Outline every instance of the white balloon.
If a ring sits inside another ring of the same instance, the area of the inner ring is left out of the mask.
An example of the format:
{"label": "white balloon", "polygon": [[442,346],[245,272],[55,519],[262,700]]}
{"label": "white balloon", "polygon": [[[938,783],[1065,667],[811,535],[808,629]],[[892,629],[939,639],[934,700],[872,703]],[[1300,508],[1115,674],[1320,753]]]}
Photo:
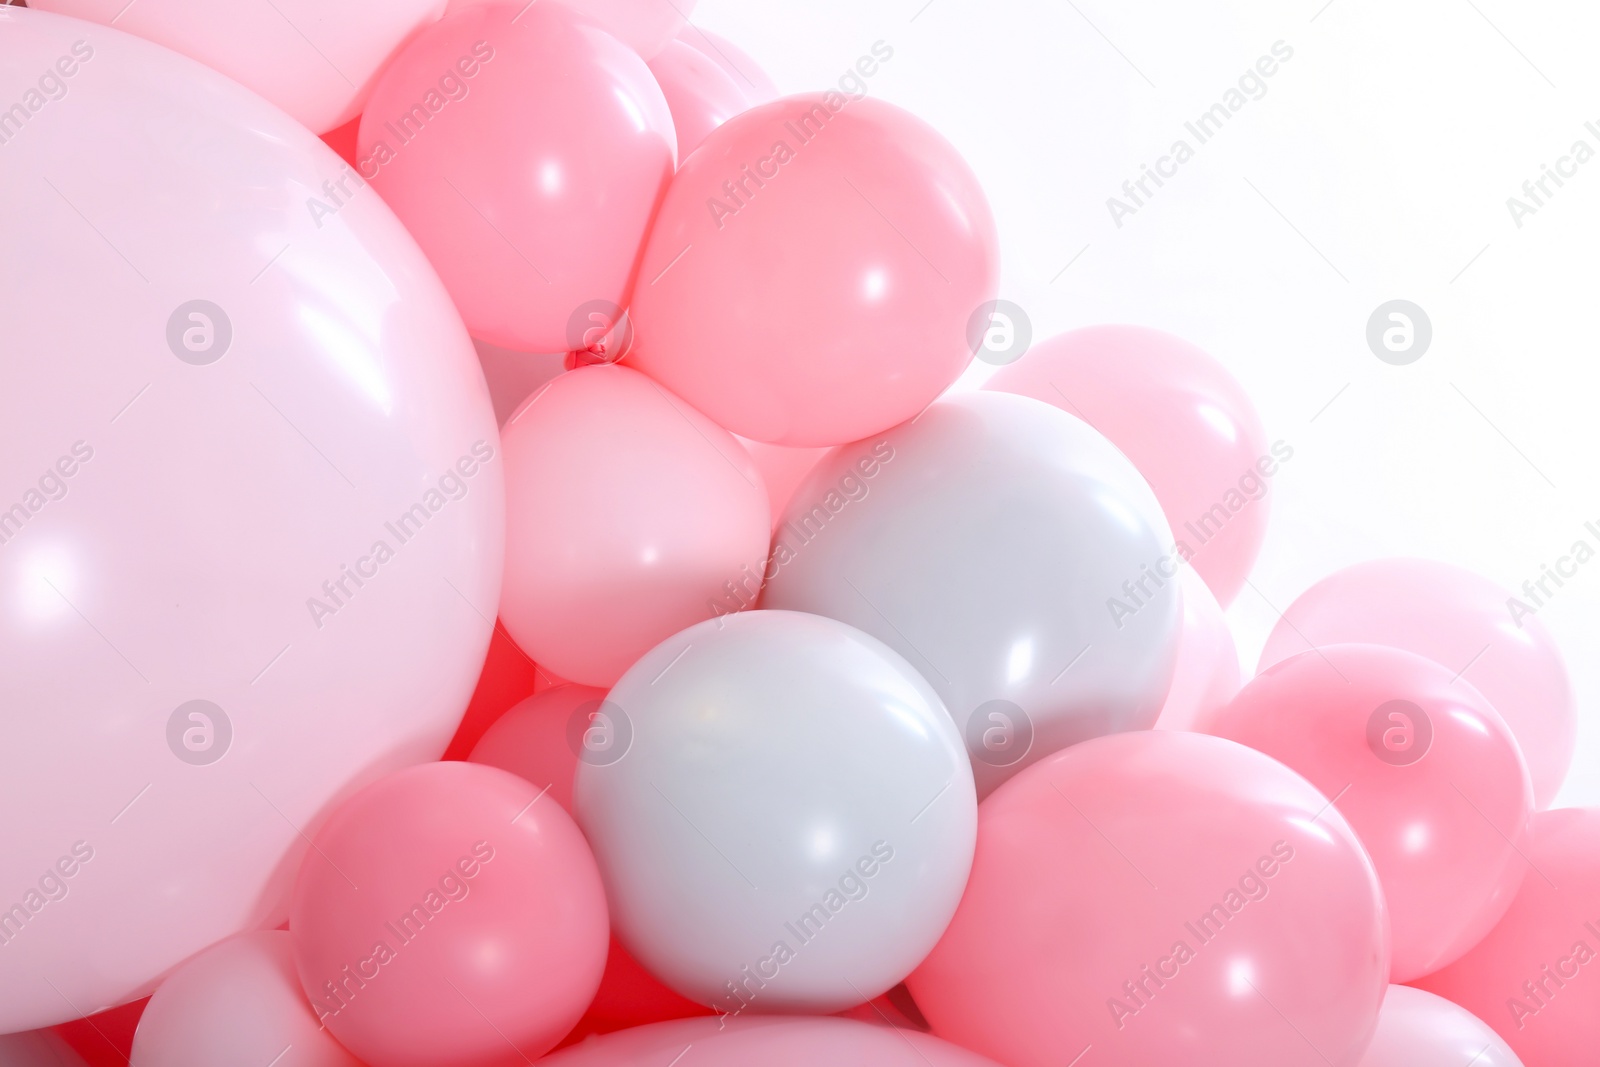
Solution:
{"label": "white balloon", "polygon": [[1377,1032],[1357,1067],[1522,1067],[1522,1062],[1500,1036],[1478,1017],[1453,1002],[1420,989],[1399,985],[1389,986],[1379,1015]]}
{"label": "white balloon", "polygon": [[603,871],[616,934],[641,963],[677,992],[729,1014],[782,1010],[835,1012],[881,994],[903,979],[935,945],[958,904],[970,868],[976,835],[976,795],[961,740],[933,690],[901,657],[875,639],[834,620],[792,612],[751,611],[706,621],[671,637],[641,658],[614,687],[580,748],[573,806]]}
{"label": "white balloon", "polygon": [[1179,567],[1168,526],[1153,492],[1126,457],[1083,421],[1031,398],[985,391],[941,400],[909,422],[826,455],[794,495],[776,533],[762,606],[812,612],[839,619],[878,637],[917,667],[942,697],[971,752],[980,798],[1025,766],[1049,753],[1095,736],[1153,725],[1173,677],[1180,629]]}

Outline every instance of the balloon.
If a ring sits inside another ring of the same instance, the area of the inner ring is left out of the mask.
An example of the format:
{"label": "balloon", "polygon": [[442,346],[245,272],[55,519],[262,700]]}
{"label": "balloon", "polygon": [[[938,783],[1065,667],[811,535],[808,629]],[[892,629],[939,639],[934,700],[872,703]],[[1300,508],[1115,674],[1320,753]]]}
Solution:
{"label": "balloon", "polygon": [[605,898],[592,855],[569,815],[529,783],[497,768],[446,761],[412,768],[378,782],[336,810],[321,830],[296,882],[290,927],[298,976],[318,1015],[337,1039],[371,1067],[463,1067],[533,1060],[555,1045],[579,1018],[600,982],[608,931]]}
{"label": "balloon", "polygon": [[492,724],[471,752],[470,761],[506,770],[548,791],[549,798],[570,812],[572,805],[572,784],[581,748],[591,739],[590,726],[605,697],[606,690],[577,685],[564,685],[544,690],[526,698]]}
{"label": "balloon", "polygon": [[818,462],[829,450],[825,448],[788,448],[740,438],[760,473],[767,489],[774,528],[778,525],[794,492]]}
{"label": "balloon", "polygon": [[775,99],[780,95],[778,88],[766,71],[745,51],[722,36],[693,24],[686,24],[678,33],[676,39],[690,45],[712,60],[726,72],[742,90],[750,106],[765,103]]}
{"label": "balloon", "polygon": [[1104,733],[1151,727],[1167,694],[1181,637],[1177,563],[1158,503],[1130,463],[1088,425],[1034,400],[997,393],[976,393],[941,400],[912,422],[829,454],[797,491],[775,538],[763,607],[813,612],[838,619],[876,636],[917,666],[939,694],[968,744],[980,798],[1027,765],[1061,748]]}
{"label": "balloon", "polygon": [[1110,439],[1146,477],[1161,503],[1180,550],[1205,579],[1221,605],[1227,607],[1244,584],[1264,541],[1270,507],[1267,496],[1271,478],[1293,455],[1293,445],[1280,441],[1269,444],[1257,413],[1244,390],[1219,362],[1181,338],[1146,327],[1102,324],[1059,335],[1037,345],[1019,361],[997,371],[984,388],[1032,396],[1082,418]]}
{"label": "balloon", "polygon": [[752,102],[727,71],[694,47],[680,40],[672,40],[648,63],[670,107],[677,140],[677,159],[684,160],[710,131],[748,108]]}
{"label": "balloon", "polygon": [[872,435],[915,415],[957,378],[974,354],[966,338],[967,317],[994,294],[999,271],[994,222],[978,181],[954,147],[914,116],[886,103],[831,91],[779,100],[742,113],[712,131],[676,173],[647,242],[630,312],[636,339],[627,363],[657,379],[720,425],[742,436],[789,446],[834,445]]}
{"label": "balloon", "polygon": [[497,431],[469,340],[436,275],[378,196],[358,196],[319,230],[304,207],[339,161],[315,136],[245,89],[152,43],[97,25],[29,9],[0,6],[0,99],[16,100],[53,70],[71,97],[48,102],[1,148],[0,322],[8,355],[0,368],[0,761],[0,915],[0,1032],[41,1027],[143,996],[162,973],[224,936],[281,921],[305,828],[330,804],[389,770],[439,756],[464,710],[488,640],[500,581],[504,514]]}
{"label": "balloon", "polygon": [[305,997],[295,972],[289,933],[282,931],[261,931],[233,937],[193,957],[162,982],[141,1019],[132,1050],[131,1067],[215,1067],[274,1063],[276,1067],[362,1067],[322,1026]]}
{"label": "balloon", "polygon": [[0,1063],[7,1067],[86,1067],[85,1062],[61,1037],[48,1030],[36,1030],[0,1036]]}
{"label": "balloon", "polygon": [[1336,643],[1373,643],[1393,646],[1433,659],[1477,688],[1502,716],[1519,743],[1532,777],[1537,808],[1548,807],[1562,787],[1575,749],[1577,725],[1575,698],[1559,649],[1545,626],[1527,610],[1541,602],[1540,587],[1548,593],[1551,586],[1527,583],[1517,599],[1487,579],[1459,567],[1428,560],[1397,558],[1363,562],[1341,570],[1312,586],[1291,604],[1265,644],[1259,670],[1310,647]]}
{"label": "balloon", "polygon": [[1600,1038],[1600,983],[1594,980],[1600,954],[1600,809],[1559,809],[1535,814],[1524,851],[1529,869],[1518,895],[1502,921],[1475,947],[1456,963],[1418,981],[1419,986],[1464,1007],[1492,1027],[1529,1067],[1590,1067]]}
{"label": "balloon", "polygon": [[831,1012],[869,1000],[900,982],[934,944],[957,904],[971,859],[976,821],[975,798],[959,736],[933,690],[903,659],[874,638],[832,620],[793,612],[752,611],[703,622],[668,639],[640,659],[613,688],[592,727],[607,738],[581,757],[574,788],[575,809],[605,878],[618,936],[632,954],[669,987],[724,1014],[772,1011]]}
{"label": "balloon", "polygon": [[1482,939],[1510,906],[1526,869],[1520,855],[1532,809],[1532,792],[1521,756],[1505,723],[1481,695],[1436,663],[1403,651],[1372,645],[1337,645],[1292,656],[1251,681],[1228,706],[1199,722],[1197,728],[1253,747],[1293,768],[1329,797],[1357,833],[1378,871],[1392,920],[1392,981],[1407,982],[1445,966]]}
{"label": "balloon", "polygon": [[362,119],[356,185],[369,180],[410,230],[439,271],[474,338],[528,353],[577,349],[591,307],[615,312],[625,301],[646,229],[674,166],[674,131],[666,102],[644,62],[618,40],[556,4],[490,4],[453,13],[410,42],[381,75]]}
{"label": "balloon", "polygon": [[[561,5],[581,15],[620,39],[647,60],[656,55],[666,43],[683,30],[689,13],[693,11],[697,0],[557,0]],[[497,0],[450,0],[450,12],[491,3]]]}
{"label": "balloon", "polygon": [[1238,653],[1226,619],[1209,588],[1192,567],[1183,567],[1179,579],[1183,602],[1182,631],[1173,681],[1156,726],[1163,729],[1193,729],[1197,719],[1226,705],[1239,690],[1241,683]]}
{"label": "balloon", "polygon": [[765,487],[748,456],[731,436],[643,375],[619,366],[591,366],[563,373],[529,399],[504,429],[508,490],[508,553],[501,615],[508,631],[525,653],[563,678],[589,685],[608,686],[652,646],[693,623],[755,602],[770,531]]}
{"label": "balloon", "polygon": [[1488,1026],[1464,1009],[1440,997],[1406,986],[1392,984],[1386,994],[1373,1041],[1359,1062],[1359,1067],[1524,1067],[1522,1062]]}
{"label": "balloon", "polygon": [[1389,957],[1386,915],[1375,872],[1349,826],[1307,782],[1270,758],[1222,739],[1177,731],[1142,731],[1087,741],[1034,765],[995,793],[980,808],[979,843],[966,893],[943,939],[907,983],[935,1034],[1015,1067],[1060,1067],[1094,1049],[1084,1061],[1107,1067],[1355,1067],[1373,1031],[1387,983]]}

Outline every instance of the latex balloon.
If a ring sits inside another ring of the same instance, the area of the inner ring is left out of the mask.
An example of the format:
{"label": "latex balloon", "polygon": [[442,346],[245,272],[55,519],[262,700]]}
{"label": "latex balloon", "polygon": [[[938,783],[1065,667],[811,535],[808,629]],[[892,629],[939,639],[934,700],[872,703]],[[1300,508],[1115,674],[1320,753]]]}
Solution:
{"label": "latex balloon", "polygon": [[1142,478],[1116,449],[1081,421],[1029,398],[979,392],[940,400],[911,423],[835,451],[822,460],[795,495],[774,540],[763,606],[825,614],[875,635],[915,665],[939,693],[967,744],[981,797],[1026,765],[1058,749],[1101,734],[1151,727],[1162,707],[1172,678],[1180,632],[1179,568],[1159,506]]}
{"label": "latex balloon", "polygon": [[1241,681],[1238,652],[1226,619],[1213,594],[1192,567],[1183,567],[1179,579],[1183,603],[1182,628],[1176,667],[1171,687],[1156,726],[1165,729],[1194,729],[1199,718],[1224,706],[1239,690]]}
{"label": "latex balloon", "polygon": [[682,161],[693,151],[710,131],[748,108],[752,102],[727,71],[700,51],[681,40],[672,40],[648,63],[670,107],[677,140],[677,158]]}
{"label": "latex balloon", "polygon": [[1420,986],[1463,1007],[1491,1026],[1529,1067],[1587,1067],[1600,1040],[1600,983],[1593,980],[1600,958],[1600,809],[1560,809],[1535,814],[1525,851],[1529,868],[1518,896],[1501,922],[1458,962],[1418,981]]}
{"label": "latex balloon", "polygon": [[832,91],[779,100],[742,113],[711,132],[675,175],[649,236],[630,310],[636,341],[627,362],[660,381],[720,425],[745,437],[790,446],[835,445],[877,433],[916,414],[955,380],[973,357],[965,332],[971,312],[993,297],[999,274],[995,224],[978,181],[954,147],[917,118],[887,103]]}
{"label": "latex balloon", "polygon": [[768,544],[769,512],[765,490],[750,458],[733,437],[648,378],[620,366],[592,366],[564,373],[531,397],[504,428],[508,487],[508,554],[501,615],[510,634],[530,657],[564,678],[587,685],[609,686],[649,648],[690,624],[755,603]]}
{"label": "latex balloon", "polygon": [[1092,1062],[1109,1067],[1354,1067],[1369,1041],[1388,982],[1388,926],[1376,874],[1349,825],[1309,783],[1266,756],[1225,740],[1186,732],[1142,731],[1084,742],[1028,769],[981,805],[978,849],[965,895],[949,930],[907,984],[936,1034],[1014,1067],[1061,1067],[1092,1048]]}
{"label": "latex balloon", "polygon": [[231,938],[190,959],[162,982],[142,1017],[133,1045],[131,1067],[217,1067],[221,1065],[274,1063],[274,1067],[362,1067],[327,1031],[306,999],[295,972],[289,934],[284,931],[260,931]]}
{"label": "latex balloon", "polygon": [[1576,746],[1577,717],[1574,695],[1558,645],[1534,613],[1553,588],[1548,581],[1527,584],[1517,597],[1487,579],[1459,567],[1429,560],[1397,558],[1362,562],[1327,577],[1300,595],[1288,608],[1267,640],[1260,662],[1260,670],[1312,646],[1356,642],[1390,645],[1431,658],[1476,687],[1503,717],[1519,743],[1532,777],[1536,806],[1545,808],[1554,800],[1566,776]]}
{"label": "latex balloon", "polygon": [[[314,135],[247,90],[158,46],[112,29],[35,10],[0,6],[0,99],[41,103],[1,148],[0,327],[8,354],[0,371],[0,747],[0,915],[0,1032],[39,1027],[139,997],[178,962],[232,933],[281,921],[305,826],[331,803],[386,771],[440,755],[467,703],[495,615],[503,541],[503,490],[496,428],[468,337],[431,267],[377,196],[360,196],[318,230],[304,206],[340,163]],[[66,100],[42,95],[59,81]]]}
{"label": "latex balloon", "polygon": [[935,943],[958,902],[971,860],[976,820],[974,792],[959,736],[933,690],[903,659],[877,640],[836,621],[793,612],[754,611],[709,620],[672,637],[641,658],[613,688],[594,728],[607,730],[612,743],[581,758],[574,789],[575,810],[605,877],[617,934],[632,954],[669,987],[722,1013],[839,1010],[875,997],[901,981]]}
{"label": "latex balloon", "polygon": [[1317,786],[1350,822],[1374,862],[1389,906],[1393,930],[1392,982],[1407,982],[1445,966],[1480,941],[1510,906],[1526,870],[1521,854],[1532,809],[1531,785],[1514,739],[1494,709],[1472,687],[1435,662],[1399,650],[1370,645],[1336,645],[1292,656],[1251,681],[1228,706],[1199,722],[1199,729],[1243,743],[1287,764]]}
{"label": "latex balloon", "polygon": [[767,489],[774,528],[778,525],[794,492],[818,462],[829,450],[825,448],[788,448],[740,438],[759,471]]}
{"label": "latex balloon", "polygon": [[1189,342],[1161,331],[1138,326],[1106,325],[1085,328],[1049,338],[991,377],[984,388],[1024,394],[1059,407],[1090,423],[1129,457],[1155,490],[1180,549],[1226,608],[1242,586],[1259,553],[1268,523],[1270,480],[1294,454],[1291,443],[1269,442],[1247,393],[1220,363]]}
{"label": "latex balloon", "polygon": [[1401,985],[1391,985],[1386,994],[1373,1041],[1359,1062],[1360,1067],[1521,1067],[1523,1062],[1487,1024],[1456,1004],[1421,990]]}
{"label": "latex balloon", "polygon": [[530,1061],[552,1048],[579,1018],[600,982],[607,942],[607,909],[594,859],[570,816],[531,784],[504,771],[472,763],[443,762],[407,769],[371,786],[336,810],[315,837],[315,849],[298,873],[290,925],[299,980],[318,1015],[335,1037],[370,1067],[472,1067]]}
{"label": "latex balloon", "polygon": [[690,45],[712,60],[725,71],[742,90],[750,106],[768,102],[777,98],[780,94],[776,85],[764,69],[745,51],[724,37],[696,25],[686,24],[678,33],[676,39]]}
{"label": "latex balloon", "polygon": [[504,769],[548,791],[548,797],[570,812],[572,805],[572,782],[583,746],[601,744],[598,732],[594,730],[594,717],[599,713],[607,691],[578,685],[565,685],[541,691],[523,700],[491,725],[469,756],[470,761]]}
{"label": "latex balloon", "polygon": [[57,1035],[47,1030],[37,1030],[0,1036],[0,1063],[7,1067],[86,1067],[85,1062],[68,1044]]}
{"label": "latex balloon", "polygon": [[[687,18],[694,8],[697,0],[556,0],[562,5],[581,15],[620,39],[646,59],[653,57],[669,41],[685,27]],[[450,0],[450,12],[478,6],[498,0]]]}
{"label": "latex balloon", "polygon": [[362,181],[369,181],[412,232],[441,274],[474,338],[527,353],[576,350],[591,308],[614,313],[625,304],[645,232],[673,169],[675,136],[667,103],[645,63],[618,40],[555,3],[483,5],[452,13],[410,42],[381,75],[362,118],[357,172],[344,173],[358,196]]}

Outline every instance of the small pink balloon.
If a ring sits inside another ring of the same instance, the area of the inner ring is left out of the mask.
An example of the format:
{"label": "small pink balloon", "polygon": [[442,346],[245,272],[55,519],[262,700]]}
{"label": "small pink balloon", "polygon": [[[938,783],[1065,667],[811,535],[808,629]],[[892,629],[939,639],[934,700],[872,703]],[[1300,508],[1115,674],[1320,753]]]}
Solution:
{"label": "small pink balloon", "polygon": [[1051,755],[1004,784],[980,806],[978,848],[965,896],[941,942],[906,983],[936,1034],[1014,1067],[1061,1067],[1074,1061],[1114,1067],[1354,1067],[1373,1031],[1390,972],[1387,918],[1375,871],[1348,824],[1308,782],[1272,759],[1229,741],[1188,732],[1140,731],[1093,739]]}
{"label": "small pink balloon", "polygon": [[586,685],[609,686],[643,653],[689,625],[752,604],[760,590],[770,534],[770,512],[761,476],[737,440],[649,378],[620,366],[593,366],[566,372],[533,396],[502,430],[507,472],[507,563],[500,615],[509,633],[529,656],[561,677]]}
{"label": "small pink balloon", "polygon": [[570,813],[573,781],[579,756],[606,694],[606,690],[571,684],[543,690],[521,701],[493,723],[473,749],[468,761],[504,769],[548,791],[548,797]]}
{"label": "small pink balloon", "polygon": [[1312,647],[1338,643],[1376,643],[1403,649],[1431,658],[1476,687],[1502,716],[1520,745],[1532,779],[1537,808],[1552,804],[1567,774],[1576,745],[1577,709],[1568,674],[1555,640],[1534,613],[1554,587],[1529,583],[1516,596],[1485,578],[1462,568],[1429,560],[1394,558],[1363,562],[1334,573],[1306,590],[1290,605],[1266,642],[1258,670]]}
{"label": "small pink balloon", "polygon": [[751,101],[724,68],[690,45],[680,40],[672,40],[648,63],[659,84],[671,111],[677,142],[677,156],[680,161],[686,158],[711,131],[750,106]]}
{"label": "small pink balloon", "polygon": [[1172,685],[1156,726],[1161,729],[1192,730],[1199,718],[1224,706],[1240,690],[1241,678],[1237,649],[1226,619],[1214,595],[1192,567],[1183,567],[1180,575],[1183,597],[1183,618],[1177,665]]}
{"label": "small pink balloon", "polygon": [[772,517],[772,526],[776,528],[796,490],[829,449],[824,447],[812,448],[792,448],[739,438],[760,472],[767,490]]}
{"label": "small pink balloon", "polygon": [[439,272],[474,337],[501,347],[533,352],[573,351],[595,307],[613,316],[626,301],[640,247],[663,188],[673,173],[675,136],[667,103],[645,63],[623,43],[557,4],[488,4],[453,13],[415,38],[383,72],[363,115],[356,168],[404,222]]}
{"label": "small pink balloon", "polygon": [[217,1067],[221,1065],[272,1064],[276,1067],[361,1067],[360,1063],[323,1027],[305,996],[295,971],[290,934],[284,931],[260,931],[232,937],[190,959],[162,982],[141,1016],[131,1052],[131,1067]]}
{"label": "small pink balloon", "polygon": [[1463,1008],[1443,998],[1408,986],[1392,984],[1386,994],[1374,1039],[1359,1063],[1359,1067],[1523,1067],[1522,1062],[1500,1037],[1481,1020]]}
{"label": "small pink balloon", "polygon": [[1231,603],[1254,565],[1268,526],[1270,481],[1294,450],[1284,442],[1269,443],[1259,417],[1245,391],[1222,364],[1188,341],[1158,330],[1132,325],[1101,325],[1077,330],[1045,340],[990,378],[985,388],[1030,395],[1086,420],[1119,447],[1146,478],[1161,503],[1176,541],[1176,552],[1200,572],[1224,609]]}
{"label": "small pink balloon", "polygon": [[1592,1067],[1600,1040],[1600,870],[1600,809],[1556,809],[1534,815],[1525,852],[1530,869],[1512,906],[1501,921],[1480,943],[1454,964],[1418,981],[1416,985],[1464,1007],[1497,1031],[1528,1067]]}
{"label": "small pink balloon", "polygon": [[779,90],[767,72],[745,51],[724,37],[696,25],[686,24],[678,33],[676,39],[690,45],[712,60],[728,74],[744,93],[751,107],[779,98]]}
{"label": "small pink balloon", "polygon": [[1453,961],[1484,937],[1511,904],[1526,868],[1520,852],[1533,808],[1531,786],[1515,741],[1500,716],[1476,690],[1434,662],[1400,650],[1374,645],[1336,645],[1290,657],[1248,683],[1229,705],[1199,723],[1199,729],[1248,745],[1286,764],[1319,788],[1348,820],[1373,860],[1390,910],[1393,936],[1392,981],[1409,982]]}
{"label": "small pink balloon", "polygon": [[919,119],[887,103],[832,91],[779,100],[742,113],[711,132],[674,177],[647,243],[632,306],[635,346],[627,362],[663,383],[718,424],[742,436],[789,446],[833,445],[866,437],[915,415],[959,376],[974,354],[966,336],[969,318],[994,295],[999,270],[994,220],[975,176],[955,148]]}
{"label": "small pink balloon", "polygon": [[606,955],[609,922],[598,869],[582,835],[569,815],[528,782],[500,769],[470,763],[444,762],[421,765],[387,777],[336,809],[318,833],[295,886],[290,926],[298,977],[317,1014],[336,1038],[371,1067],[488,1067],[530,1061],[553,1047],[580,1017],[598,986]]}

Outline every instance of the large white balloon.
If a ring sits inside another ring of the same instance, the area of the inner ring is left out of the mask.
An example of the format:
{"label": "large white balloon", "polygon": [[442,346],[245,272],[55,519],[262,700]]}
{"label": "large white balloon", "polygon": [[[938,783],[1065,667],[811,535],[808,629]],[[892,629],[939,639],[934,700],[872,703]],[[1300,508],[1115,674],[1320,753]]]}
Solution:
{"label": "large white balloon", "polygon": [[967,741],[981,798],[1015,772],[1047,754],[1091,737],[1153,725],[1173,677],[1181,622],[1177,558],[1163,512],[1146,482],[1118,450],[1081,420],[1031,398],[986,392],[939,400],[914,420],[826,455],[794,495],[776,534],[762,606],[823,614],[879,637],[917,667],[938,692]]}
{"label": "large white balloon", "polygon": [[834,1012],[879,995],[903,979],[936,944],[961,897],[972,859],[976,829],[975,789],[961,740],[933,690],[903,659],[879,641],[834,620],[793,612],[750,611],[703,622],[670,638],[645,655],[618,682],[582,737],[573,806],[603,871],[616,934],[643,965],[677,992],[729,1014],[783,1010]]}
{"label": "large white balloon", "polygon": [[1488,1025],[1461,1006],[1436,995],[1407,986],[1391,985],[1387,991],[1379,1016],[1376,1034],[1357,1067],[1523,1067],[1522,1062],[1505,1042]]}

